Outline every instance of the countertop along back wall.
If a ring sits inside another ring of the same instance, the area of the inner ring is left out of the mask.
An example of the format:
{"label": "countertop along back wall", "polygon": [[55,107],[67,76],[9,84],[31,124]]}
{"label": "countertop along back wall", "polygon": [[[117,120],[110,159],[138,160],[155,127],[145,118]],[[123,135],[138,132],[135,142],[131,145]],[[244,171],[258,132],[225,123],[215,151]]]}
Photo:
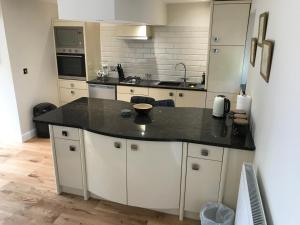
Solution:
{"label": "countertop along back wall", "polygon": [[299,10],[300,4],[299,0],[254,0],[251,13],[255,14],[255,24],[253,37],[257,37],[259,15],[265,11],[269,11],[269,19],[266,38],[275,41],[275,45],[273,61],[269,83],[267,84],[260,75],[260,70],[261,48],[258,47],[255,69],[250,65],[248,80],[248,93],[253,96],[252,115],[252,119],[254,122],[254,137],[256,146],[255,165],[257,168],[259,182],[266,210],[269,225],[299,225],[300,181],[299,177],[300,169],[300,131],[299,133],[300,122],[299,118],[300,112],[300,103],[299,99],[300,93],[299,85],[300,81],[299,70],[299,44],[300,30],[299,26],[300,16]]}
{"label": "countertop along back wall", "polygon": [[[39,103],[44,102],[58,103],[57,76],[55,61],[53,34],[51,26],[51,19],[57,16],[57,4],[37,0],[1,0],[3,11],[4,23],[11,66],[11,70],[13,75],[13,79],[22,135],[24,141],[31,138],[34,134],[34,126],[32,120],[32,110],[33,106]],[[23,75],[23,68],[28,68],[28,75]]]}
{"label": "countertop along back wall", "polygon": [[200,81],[202,73],[207,71],[207,60],[208,42],[210,15],[210,3],[205,3],[171,4],[167,5],[168,17],[168,26],[152,26],[153,38],[147,41],[129,40],[120,40],[115,37],[115,32],[118,26],[113,26],[101,25],[101,49],[102,63],[112,65],[119,63],[123,65],[126,75],[137,75],[142,76],[146,73],[151,73],[153,79],[168,80],[177,80],[183,77],[182,67],[175,71],[175,64],[181,62],[187,63],[187,75],[191,80]]}

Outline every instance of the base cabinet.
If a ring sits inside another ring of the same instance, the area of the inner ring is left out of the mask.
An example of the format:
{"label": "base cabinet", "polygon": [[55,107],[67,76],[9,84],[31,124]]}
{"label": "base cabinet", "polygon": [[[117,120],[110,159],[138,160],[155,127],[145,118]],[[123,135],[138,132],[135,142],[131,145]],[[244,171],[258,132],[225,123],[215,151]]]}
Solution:
{"label": "base cabinet", "polygon": [[75,128],[55,126],[50,126],[55,171],[58,193],[62,192],[81,195],[87,200],[89,196],[104,199],[122,204],[168,212],[179,212],[180,218],[184,215],[191,218],[198,218],[199,211],[208,202],[223,202],[234,209],[238,190],[240,173],[243,161],[252,162],[254,152],[237,150],[191,143],[130,140],[106,136]]}
{"label": "base cabinet", "polygon": [[165,100],[170,99],[174,101],[176,107],[192,107],[205,108],[206,98],[206,92],[200,91],[179,90],[173,89],[151,88],[142,88],[123,86],[118,86],[117,91],[117,100],[125,101],[130,102],[132,96],[141,96],[154,98],[156,100]]}
{"label": "base cabinet", "polygon": [[222,163],[217,161],[208,160],[188,157],[187,164],[186,188],[185,199],[185,210],[190,212],[199,213],[204,204],[210,201],[218,202],[220,178],[221,174]]}
{"label": "base cabinet", "polygon": [[127,174],[128,196],[128,205],[153,209],[178,209],[179,207],[181,174],[182,152],[182,143],[172,142],[158,142],[136,141],[127,140]]}
{"label": "base cabinet", "polygon": [[88,191],[92,194],[105,199],[119,203],[123,204],[127,204],[126,181],[126,140],[101,135],[85,131],[84,134],[85,145],[86,165],[87,181]]}
{"label": "base cabinet", "polygon": [[[72,188],[77,189],[83,189],[83,185],[82,174],[81,164],[80,147],[79,141],[60,139],[56,138],[55,141],[56,154],[57,160],[57,164],[59,180],[60,185],[63,186]],[[76,174],[76,176],[75,176],[71,174]]]}

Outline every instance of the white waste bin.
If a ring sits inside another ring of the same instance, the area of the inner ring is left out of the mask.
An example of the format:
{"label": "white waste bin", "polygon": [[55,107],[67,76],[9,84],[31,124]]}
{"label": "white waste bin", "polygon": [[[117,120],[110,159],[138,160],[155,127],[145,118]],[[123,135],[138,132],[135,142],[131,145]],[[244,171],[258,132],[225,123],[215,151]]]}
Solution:
{"label": "white waste bin", "polygon": [[234,211],[228,207],[220,203],[214,203],[210,202],[212,203],[207,203],[202,209],[200,213],[200,215],[201,225],[233,225],[234,223]]}

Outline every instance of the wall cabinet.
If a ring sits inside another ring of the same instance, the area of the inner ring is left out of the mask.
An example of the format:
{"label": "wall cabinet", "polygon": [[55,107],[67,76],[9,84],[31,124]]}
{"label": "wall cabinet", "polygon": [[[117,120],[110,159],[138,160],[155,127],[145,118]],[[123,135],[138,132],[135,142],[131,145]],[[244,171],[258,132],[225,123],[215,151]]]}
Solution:
{"label": "wall cabinet", "polygon": [[127,204],[126,170],[126,140],[122,139],[114,138],[93,133],[85,131],[84,134],[85,145],[86,161],[87,184],[89,192],[97,196],[105,199],[123,204]]}
{"label": "wall cabinet", "polygon": [[127,173],[128,195],[128,205],[154,209],[178,209],[179,205],[181,174],[182,148],[182,144],[174,142],[157,142],[137,141],[127,140]]}
{"label": "wall cabinet", "polygon": [[245,45],[246,38],[248,25],[248,21],[250,10],[250,4],[248,3],[238,4],[234,3],[230,4],[226,3],[217,3],[219,4],[214,4],[213,15],[212,19],[213,21],[211,36],[211,45],[241,45],[241,46]]}

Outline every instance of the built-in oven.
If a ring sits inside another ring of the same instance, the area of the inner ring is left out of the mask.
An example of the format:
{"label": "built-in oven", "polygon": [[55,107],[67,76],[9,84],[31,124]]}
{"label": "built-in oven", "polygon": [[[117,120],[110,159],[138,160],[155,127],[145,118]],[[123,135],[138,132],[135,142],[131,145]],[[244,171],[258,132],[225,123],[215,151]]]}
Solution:
{"label": "built-in oven", "polygon": [[83,27],[72,27],[58,26],[54,28],[56,49],[57,65],[59,78],[66,79],[86,80],[86,64],[84,46],[84,40]]}
{"label": "built-in oven", "polygon": [[59,78],[64,79],[87,80],[86,79],[86,71],[85,60],[85,56],[84,54],[62,53],[57,53],[57,62],[58,74]]}

